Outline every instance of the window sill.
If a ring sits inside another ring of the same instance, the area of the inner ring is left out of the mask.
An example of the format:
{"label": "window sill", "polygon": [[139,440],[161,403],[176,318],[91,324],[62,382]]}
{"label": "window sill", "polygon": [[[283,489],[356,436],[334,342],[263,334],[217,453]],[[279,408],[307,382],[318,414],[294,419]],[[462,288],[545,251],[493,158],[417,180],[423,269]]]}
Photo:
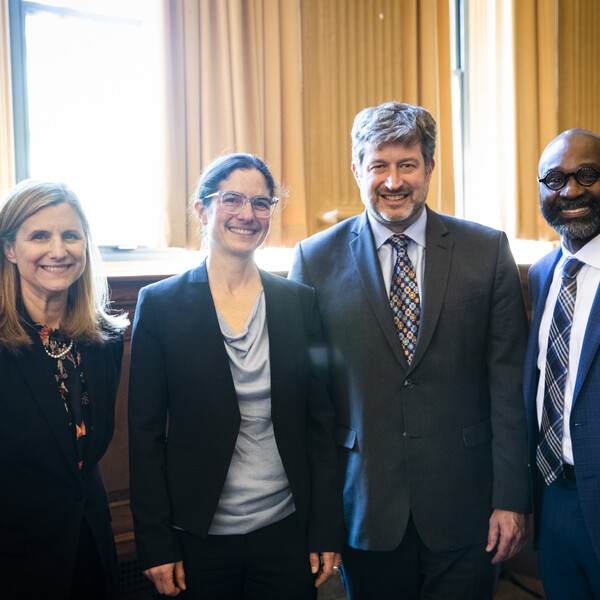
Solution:
{"label": "window sill", "polygon": [[[196,267],[201,263],[205,255],[202,251],[189,251],[180,248],[160,249],[108,250],[103,247],[102,251],[104,274],[110,278],[125,278],[145,276],[151,276],[164,277],[179,274]],[[257,265],[264,270],[285,275],[291,266],[294,250],[293,248],[265,248],[256,251],[255,258]]]}
{"label": "window sill", "polygon": [[[146,276],[155,276],[159,278],[178,274],[198,266],[203,259],[204,255],[203,251],[190,251],[180,248],[159,249],[109,250],[103,248],[102,253],[105,276],[112,278],[122,278]],[[267,248],[258,250],[255,256],[258,266],[264,270],[285,275],[291,267],[294,252],[294,248]],[[511,249],[518,265],[527,266],[532,264],[556,247],[558,242],[541,242],[525,240],[511,240]]]}

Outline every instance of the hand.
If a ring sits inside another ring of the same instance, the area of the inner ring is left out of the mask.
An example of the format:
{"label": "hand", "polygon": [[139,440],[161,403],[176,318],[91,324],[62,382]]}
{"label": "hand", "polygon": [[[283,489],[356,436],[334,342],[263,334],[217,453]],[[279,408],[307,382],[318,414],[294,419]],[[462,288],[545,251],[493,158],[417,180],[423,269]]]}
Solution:
{"label": "hand", "polygon": [[340,553],[328,552],[317,553],[312,551],[309,556],[311,567],[311,572],[315,574],[319,573],[314,585],[317,588],[334,574],[334,566],[338,567],[341,563],[341,557]]}
{"label": "hand", "polygon": [[492,552],[497,545],[497,550],[492,559],[492,564],[497,564],[514,556],[522,549],[527,540],[527,523],[525,514],[495,509],[490,518],[489,524],[488,543],[486,547],[486,552]]}
{"label": "hand", "polygon": [[143,574],[153,582],[159,594],[170,596],[176,596],[186,589],[185,581],[185,577],[182,560],[175,563],[170,563],[154,567],[143,571]]}

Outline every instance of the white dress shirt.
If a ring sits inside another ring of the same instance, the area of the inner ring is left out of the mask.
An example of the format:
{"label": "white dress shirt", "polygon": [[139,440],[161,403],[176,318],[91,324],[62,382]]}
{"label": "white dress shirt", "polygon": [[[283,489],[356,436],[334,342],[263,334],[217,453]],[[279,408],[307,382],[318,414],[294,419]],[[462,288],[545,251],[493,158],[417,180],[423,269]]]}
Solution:
{"label": "white dress shirt", "polygon": [[573,401],[573,393],[575,386],[582,347],[592,305],[600,283],[600,234],[582,247],[576,254],[572,254],[562,245],[562,255],[555,268],[540,325],[538,343],[539,350],[537,364],[540,374],[536,399],[538,422],[541,426],[545,381],[546,357],[549,333],[555,305],[561,285],[563,268],[566,261],[573,256],[585,264],[577,275],[577,292],[569,348],[569,358],[567,378],[565,385],[563,423],[563,436],[562,445],[564,462],[574,464],[570,431],[570,418]]}

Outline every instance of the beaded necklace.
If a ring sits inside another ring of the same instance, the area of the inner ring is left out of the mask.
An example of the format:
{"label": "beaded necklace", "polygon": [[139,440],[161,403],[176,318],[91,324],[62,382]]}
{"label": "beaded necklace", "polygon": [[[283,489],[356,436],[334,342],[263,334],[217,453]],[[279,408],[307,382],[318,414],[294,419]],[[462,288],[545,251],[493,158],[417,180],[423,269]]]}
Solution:
{"label": "beaded necklace", "polygon": [[56,353],[49,351],[47,346],[43,345],[44,350],[48,356],[55,359],[59,359],[64,357],[72,348],[74,343],[74,339],[71,339],[69,345],[60,352]]}

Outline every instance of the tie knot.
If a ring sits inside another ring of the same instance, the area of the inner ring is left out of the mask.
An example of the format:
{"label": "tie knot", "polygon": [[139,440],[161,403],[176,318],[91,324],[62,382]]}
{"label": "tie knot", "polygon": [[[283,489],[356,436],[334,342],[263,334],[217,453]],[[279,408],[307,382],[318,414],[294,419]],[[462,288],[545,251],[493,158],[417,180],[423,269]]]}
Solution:
{"label": "tie knot", "polygon": [[409,239],[406,235],[402,234],[397,234],[399,235],[394,235],[389,238],[387,242],[394,246],[397,252],[406,251],[408,244]]}
{"label": "tie knot", "polygon": [[566,262],[563,268],[563,278],[574,278],[582,267],[584,263],[574,258],[569,258]]}

